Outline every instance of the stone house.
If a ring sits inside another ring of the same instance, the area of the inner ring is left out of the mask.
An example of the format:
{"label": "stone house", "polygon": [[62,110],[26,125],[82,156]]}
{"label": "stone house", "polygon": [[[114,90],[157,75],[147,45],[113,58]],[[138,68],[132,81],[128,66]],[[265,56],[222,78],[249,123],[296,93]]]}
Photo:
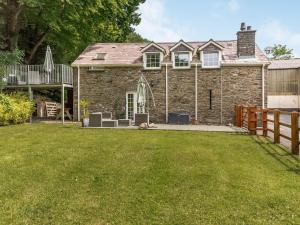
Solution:
{"label": "stone house", "polygon": [[90,101],[90,112],[113,112],[117,101],[125,113],[124,117],[134,119],[133,116],[137,109],[136,97],[137,83],[141,74],[145,76],[152,90],[155,101],[155,108],[152,100],[149,105],[150,120],[156,123],[168,123],[169,113],[180,112],[186,112],[203,124],[228,124],[234,122],[234,106],[241,103],[262,106],[266,105],[266,81],[264,77],[267,71],[268,61],[264,54],[255,43],[255,37],[256,31],[242,23],[241,28],[237,33],[237,40],[228,40],[216,41],[212,39],[208,41],[188,42],[181,40],[176,43],[171,42],[157,43],[98,43],[88,46],[72,65],[74,69],[74,116],[80,119],[80,108],[78,101],[84,98]]}

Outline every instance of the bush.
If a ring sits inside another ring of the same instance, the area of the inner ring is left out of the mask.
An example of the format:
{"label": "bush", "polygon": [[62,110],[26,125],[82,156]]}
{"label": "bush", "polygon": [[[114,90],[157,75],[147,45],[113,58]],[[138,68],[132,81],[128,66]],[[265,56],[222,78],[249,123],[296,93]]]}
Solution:
{"label": "bush", "polygon": [[28,99],[26,95],[18,93],[14,93],[8,95],[4,94],[0,94],[0,125],[18,124],[26,122],[30,117],[32,114],[34,110],[34,103]]}

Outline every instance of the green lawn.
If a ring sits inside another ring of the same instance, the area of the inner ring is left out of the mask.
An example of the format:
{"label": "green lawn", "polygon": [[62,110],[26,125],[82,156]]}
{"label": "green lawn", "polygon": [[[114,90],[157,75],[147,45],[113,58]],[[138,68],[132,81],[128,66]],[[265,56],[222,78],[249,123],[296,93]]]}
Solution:
{"label": "green lawn", "polygon": [[5,127],[0,127],[0,225],[23,224],[55,225],[82,224],[100,225],[105,224],[231,224],[300,224],[300,162],[282,149],[261,139],[245,135],[218,133],[122,130],[84,129],[74,126],[46,125],[36,124]]}

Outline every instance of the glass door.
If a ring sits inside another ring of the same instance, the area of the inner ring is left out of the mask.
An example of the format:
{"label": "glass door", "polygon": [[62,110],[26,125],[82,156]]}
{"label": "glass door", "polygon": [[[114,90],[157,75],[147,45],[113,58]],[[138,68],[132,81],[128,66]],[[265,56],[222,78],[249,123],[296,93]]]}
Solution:
{"label": "glass door", "polygon": [[135,120],[134,115],[135,117],[135,113],[137,113],[137,96],[136,92],[127,92],[126,95],[126,119],[131,119],[133,121]]}

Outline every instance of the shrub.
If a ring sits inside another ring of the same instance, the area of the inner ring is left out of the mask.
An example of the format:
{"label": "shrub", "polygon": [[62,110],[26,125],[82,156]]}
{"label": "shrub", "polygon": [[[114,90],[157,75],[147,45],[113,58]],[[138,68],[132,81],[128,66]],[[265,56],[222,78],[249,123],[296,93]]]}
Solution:
{"label": "shrub", "polygon": [[87,99],[83,99],[80,101],[80,105],[83,111],[83,114],[82,119],[90,117],[89,116],[89,110],[88,112],[89,101]]}
{"label": "shrub", "polygon": [[0,125],[18,124],[26,122],[30,117],[32,114],[34,110],[34,104],[33,102],[29,100],[27,96],[19,93],[15,93],[7,95],[5,94],[0,94]]}

